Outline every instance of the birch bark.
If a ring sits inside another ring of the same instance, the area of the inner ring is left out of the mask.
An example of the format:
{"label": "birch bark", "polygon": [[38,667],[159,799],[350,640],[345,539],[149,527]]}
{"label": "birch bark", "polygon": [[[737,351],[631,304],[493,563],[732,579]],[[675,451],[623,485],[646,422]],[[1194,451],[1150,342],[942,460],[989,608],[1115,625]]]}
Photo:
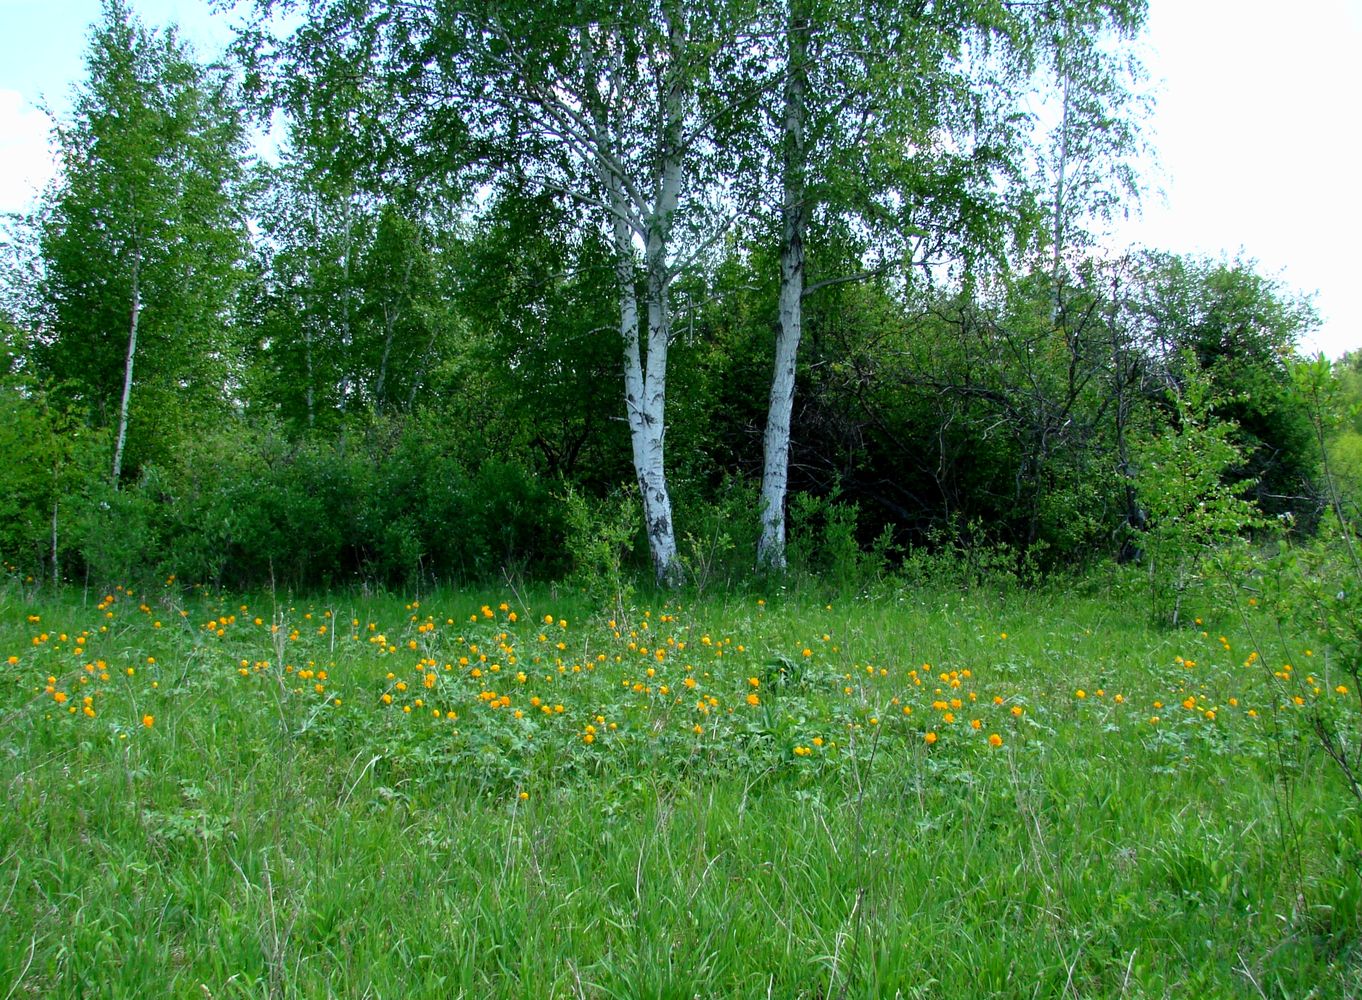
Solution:
{"label": "birch bark", "polygon": [[803,238],[806,221],[806,119],[805,96],[808,49],[809,20],[803,3],[792,2],[787,35],[787,67],[783,93],[784,112],[782,166],[782,232],[780,252],[781,275],[778,310],[779,325],[775,348],[775,359],[764,440],[763,476],[761,489],[762,521],[757,553],[758,568],[778,572],[785,570],[785,507],[797,353],[802,334],[802,307],[805,268]]}
{"label": "birch bark", "polygon": [[135,255],[132,264],[132,297],[130,323],[122,392],[119,411],[118,427],[112,469],[112,486],[117,489],[120,478],[128,426],[130,401],[133,384],[135,358],[141,309],[140,278],[140,258]]}

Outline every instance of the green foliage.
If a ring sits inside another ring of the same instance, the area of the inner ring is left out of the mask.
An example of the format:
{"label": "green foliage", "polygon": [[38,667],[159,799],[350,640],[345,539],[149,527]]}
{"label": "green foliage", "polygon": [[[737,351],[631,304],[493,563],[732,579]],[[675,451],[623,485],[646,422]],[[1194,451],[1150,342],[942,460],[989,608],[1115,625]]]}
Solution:
{"label": "green foliage", "polygon": [[448,453],[427,422],[417,419],[402,423],[382,420],[352,423],[346,437],[292,437],[276,425],[228,422],[179,449],[172,464],[145,467],[139,479],[116,490],[97,485],[70,499],[73,533],[61,540],[71,573],[86,569],[97,583],[155,580],[171,573],[190,583],[266,583],[298,587],[352,578],[397,585],[523,576],[554,577],[564,572],[564,510],[541,477],[519,463],[490,455],[470,464]]}
{"label": "green foliage", "polygon": [[1139,541],[1148,564],[1151,613],[1156,620],[1178,624],[1185,598],[1204,583],[1202,572],[1206,560],[1223,547],[1243,540],[1245,531],[1261,521],[1257,509],[1224,476],[1237,465],[1241,453],[1233,441],[1234,426],[1213,417],[1214,399],[1206,379],[1192,371],[1184,384],[1170,394],[1171,420],[1161,433],[1146,439],[1137,446],[1135,490],[1148,524]]}
{"label": "green foliage", "polygon": [[1277,281],[1256,272],[1250,263],[1148,253],[1141,256],[1139,281],[1130,292],[1147,333],[1171,348],[1179,365],[1196,365],[1214,390],[1214,416],[1235,426],[1233,439],[1241,454],[1230,474],[1246,482],[1259,508],[1270,517],[1285,513],[1307,530],[1321,511],[1317,481],[1319,456],[1307,412],[1292,376],[1293,358],[1300,337],[1319,322],[1309,301],[1286,290]]}
{"label": "green foliage", "polygon": [[640,534],[637,499],[631,490],[621,490],[600,501],[594,502],[570,486],[563,497],[567,531],[562,543],[571,558],[570,582],[583,593],[590,604],[612,608],[617,618],[623,618],[625,608],[630,605],[634,589],[628,563]]}
{"label": "green foliage", "polygon": [[127,469],[165,458],[177,439],[208,423],[225,409],[237,353],[229,320],[248,246],[242,161],[246,135],[229,77],[196,63],[174,33],[147,30],[121,0],[107,0],[87,57],[88,78],[76,97],[73,121],[57,127],[62,170],[38,217],[42,272],[36,307],[43,329],[30,360],[38,371],[87,411],[94,426],[113,426],[118,422],[132,317],[138,315]]}
{"label": "green foliage", "polygon": [[71,543],[65,536],[69,514],[85,503],[89,488],[106,472],[107,452],[105,436],[87,429],[80,420],[57,405],[53,394],[16,380],[0,380],[0,453],[6,456],[5,490],[0,491],[0,560],[26,574],[38,578],[60,578],[60,552]]}
{"label": "green foliage", "polygon": [[835,489],[826,496],[798,493],[791,498],[789,519],[791,539],[788,549],[789,564],[792,570],[812,577],[837,592],[854,590],[881,578],[887,571],[890,557],[896,552],[891,533],[886,527],[868,548],[863,548],[858,540],[860,510],[856,503],[840,500],[840,490]]}
{"label": "green foliage", "polygon": [[1261,657],[1293,655],[1290,648],[1280,649],[1285,636],[1305,643],[1324,654],[1321,662],[1273,671],[1284,704],[1291,702],[1304,709],[1312,738],[1340,771],[1354,797],[1362,803],[1362,726],[1356,717],[1322,695],[1331,686],[1336,694],[1362,697],[1362,538],[1330,463],[1329,436],[1338,426],[1347,426],[1340,403],[1340,382],[1323,356],[1294,366],[1295,385],[1306,404],[1304,417],[1312,424],[1325,471],[1324,480],[1329,508],[1320,537],[1307,544],[1295,543],[1284,531],[1279,535],[1276,554],[1224,575],[1239,608],[1246,602],[1259,614],[1268,613],[1274,628],[1260,630],[1255,637]]}

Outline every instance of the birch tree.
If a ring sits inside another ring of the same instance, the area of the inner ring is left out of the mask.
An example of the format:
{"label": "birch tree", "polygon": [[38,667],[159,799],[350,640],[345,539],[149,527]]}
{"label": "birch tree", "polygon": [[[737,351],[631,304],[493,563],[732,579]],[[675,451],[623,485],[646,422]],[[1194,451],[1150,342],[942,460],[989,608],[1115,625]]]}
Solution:
{"label": "birch tree", "polygon": [[241,279],[247,238],[239,201],[244,135],[228,75],[197,65],[172,31],[152,32],[136,20],[122,0],[107,0],[87,57],[89,79],[77,93],[73,121],[57,126],[61,171],[41,216],[43,328],[36,353],[46,376],[65,385],[88,406],[94,422],[114,429],[111,477],[115,486],[123,475],[136,392],[146,397],[145,413],[159,408],[167,423],[183,425],[223,405],[235,365],[228,311]]}
{"label": "birch tree", "polygon": [[[1033,68],[1050,53],[1061,50],[1091,57],[1094,37],[1105,31],[1134,32],[1144,17],[1144,0],[1081,0],[1065,4],[891,3],[876,0],[786,0],[772,28],[780,69],[780,113],[771,130],[780,195],[780,286],[774,368],[763,447],[762,520],[757,566],[778,571],[785,567],[785,507],[797,353],[803,330],[803,299],[821,286],[871,277],[894,263],[931,269],[952,258],[966,262],[981,256],[1001,257],[1027,219],[1016,211],[1016,183],[1022,176],[1027,137],[1020,105],[1033,86]],[[808,225],[820,213],[854,219],[880,258],[862,271],[807,280],[804,241]]]}
{"label": "birch tree", "polygon": [[[717,135],[746,92],[728,93],[732,67],[759,54],[741,32],[750,13],[735,0],[626,0],[619,2],[461,5],[446,3],[392,9],[367,2],[312,4],[308,24],[280,49],[285,62],[321,67],[345,64],[334,53],[346,49],[364,64],[350,75],[380,75],[412,117],[395,126],[390,116],[372,123],[374,133],[405,147],[411,163],[441,162],[448,173],[462,169],[472,178],[512,173],[523,186],[562,193],[606,236],[612,249],[624,392],[624,412],[654,570],[659,581],[673,585],[680,577],[665,454],[667,370],[674,281],[718,239],[732,213],[721,208],[722,172],[716,159]],[[314,78],[344,87],[345,72],[317,72]],[[247,39],[258,58],[267,48],[257,36]],[[280,5],[260,0],[256,8],[268,16]]]}
{"label": "birch tree", "polygon": [[744,85],[755,78],[742,71],[744,59],[756,55],[743,33],[750,12],[736,3],[643,0],[626,4],[579,5],[564,19],[562,11],[521,14],[502,8],[480,25],[488,43],[481,64],[508,131],[501,136],[512,148],[553,150],[555,155],[540,163],[535,182],[564,190],[606,234],[613,254],[624,387],[624,412],[654,570],[658,581],[672,585],[681,579],[665,457],[668,350],[672,339],[672,291],[675,280],[720,238],[730,220],[717,194],[728,179],[717,155],[723,133],[751,93]]}

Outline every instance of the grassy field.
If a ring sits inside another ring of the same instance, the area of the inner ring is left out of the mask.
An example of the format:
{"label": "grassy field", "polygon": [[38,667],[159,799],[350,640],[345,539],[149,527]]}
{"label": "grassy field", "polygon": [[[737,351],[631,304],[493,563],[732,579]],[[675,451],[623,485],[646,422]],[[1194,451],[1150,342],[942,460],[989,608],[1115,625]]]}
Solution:
{"label": "grassy field", "polygon": [[1070,591],[881,589],[832,601],[809,592],[647,602],[613,613],[549,591],[270,598],[179,589],[59,595],[0,588],[0,997],[969,997],[1341,997],[1362,995],[1362,816],[1302,722],[1309,711],[1357,716],[1357,695],[1330,675],[1326,652],[1294,647],[1246,604],[1178,631],[1150,629],[1133,590],[1115,578]]}

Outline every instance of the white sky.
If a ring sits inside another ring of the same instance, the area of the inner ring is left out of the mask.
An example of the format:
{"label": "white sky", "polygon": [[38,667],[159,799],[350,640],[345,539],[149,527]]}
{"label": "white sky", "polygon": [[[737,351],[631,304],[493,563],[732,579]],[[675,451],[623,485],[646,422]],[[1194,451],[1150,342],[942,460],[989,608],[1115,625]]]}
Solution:
{"label": "white sky", "polygon": [[[1158,99],[1147,133],[1158,159],[1145,170],[1146,183],[1156,190],[1145,197],[1142,215],[1120,226],[1114,240],[1172,251],[1232,256],[1241,252],[1289,287],[1313,294],[1324,324],[1303,346],[1335,356],[1362,347],[1362,295],[1355,294],[1362,255],[1349,247],[1362,228],[1362,197],[1358,180],[1362,135],[1362,0],[1300,0],[1287,7],[1278,0],[1151,0],[1150,28],[1139,45]],[[23,210],[52,173],[47,118],[37,107],[44,104],[61,113],[68,107],[70,90],[81,80],[88,26],[99,17],[99,0],[0,0],[0,212]],[[177,22],[203,58],[217,54],[231,37],[231,17],[210,14],[206,0],[132,0],[149,25]]]}

